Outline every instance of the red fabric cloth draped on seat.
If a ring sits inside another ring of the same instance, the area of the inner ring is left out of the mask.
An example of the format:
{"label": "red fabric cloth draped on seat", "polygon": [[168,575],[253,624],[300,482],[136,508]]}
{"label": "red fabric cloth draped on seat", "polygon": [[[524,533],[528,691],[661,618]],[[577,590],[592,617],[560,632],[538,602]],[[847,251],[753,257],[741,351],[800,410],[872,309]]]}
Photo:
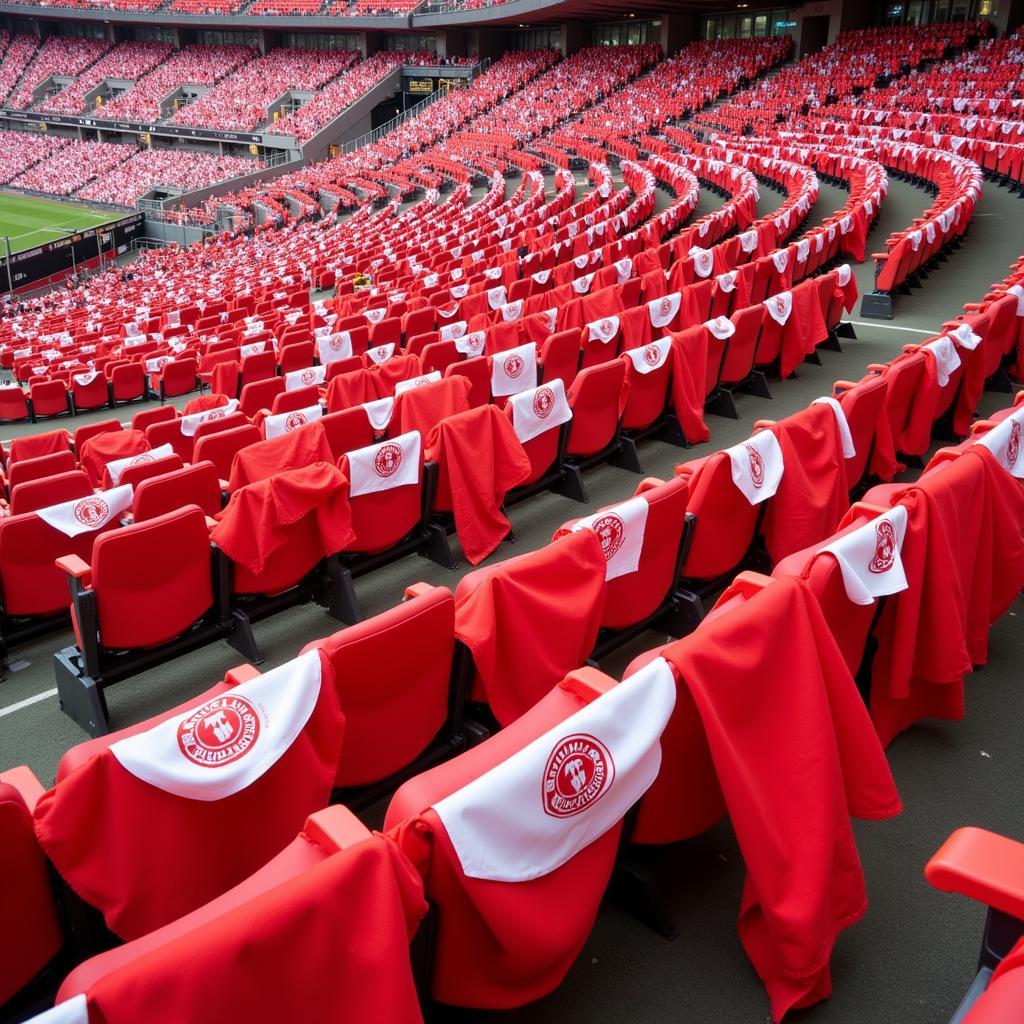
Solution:
{"label": "red fabric cloth draped on seat", "polygon": [[[56,786],[41,798],[35,812],[35,827],[41,846],[70,887],[103,914],[109,928],[122,939],[132,939],[164,925],[226,891],[275,856],[292,839],[309,814],[326,805],[336,774],[345,729],[329,660],[315,652],[238,685],[232,675],[192,701],[146,723],[91,741],[64,755],[73,767],[60,769]],[[221,785],[222,771],[244,772],[263,769],[232,791],[202,792],[202,786]],[[220,739],[226,728],[235,745],[225,756]],[[295,702],[300,702],[308,717],[288,717]],[[269,701],[275,706],[273,717],[258,708]],[[139,768],[138,760],[149,757],[148,767]]]}
{"label": "red fabric cloth draped on seat", "polygon": [[302,868],[275,878],[274,863],[209,905],[132,943],[91,959],[69,975],[57,995],[61,1003],[84,993],[91,1016],[110,1024],[168,1024],[246,1021],[250,1024],[275,1024],[301,1016],[305,1022],[374,1021],[383,1024],[413,1024],[422,1020],[409,961],[408,945],[426,909],[421,883],[413,867],[392,842],[375,835],[328,854],[309,824],[296,842],[305,848],[294,854]]}
{"label": "red fabric cloth draped on seat", "polygon": [[508,491],[530,478],[531,463],[510,422],[494,405],[486,405],[447,417],[432,430],[425,443],[426,460],[438,463],[438,508],[444,508],[444,501],[450,494],[450,505],[460,543],[467,560],[474,566],[493,551],[512,528],[500,508]]}
{"label": "red fabric cloth draped on seat", "polygon": [[104,468],[108,462],[149,451],[151,446],[143,432],[136,430],[120,430],[96,435],[85,442],[79,455],[79,461],[93,485],[98,487],[103,480]]}
{"label": "red fabric cloth draped on seat", "polygon": [[341,551],[355,539],[348,497],[349,483],[344,473],[330,462],[315,462],[308,466],[284,471],[234,491],[227,506],[217,515],[218,522],[211,532],[211,539],[233,560],[258,574],[269,557],[288,540],[289,528],[307,516],[313,516],[321,538],[323,556]]}
{"label": "red fabric cloth draped on seat", "polygon": [[795,551],[808,547],[830,535],[848,508],[849,500],[842,440],[836,416],[828,405],[812,404],[805,409],[770,426],[782,449],[785,471],[776,493],[769,501],[763,524],[763,534],[773,564]]}
{"label": "red fabric cloth draped on seat", "polygon": [[[829,961],[836,936],[866,911],[865,885],[849,818],[880,819],[898,814],[902,808],[885,757],[850,672],[817,604],[803,582],[786,577],[773,582],[741,606],[708,619],[695,633],[660,650],[696,704],[715,771],[748,871],[738,923],[741,941],[767,988],[775,1021],[792,1009],[810,1005],[831,994]],[[688,708],[681,699],[662,738],[663,760],[660,775],[641,803],[642,813],[655,807],[672,821],[681,788],[700,783],[685,774],[688,752],[676,745],[687,733],[674,731],[674,720]]]}
{"label": "red fabric cloth draped on seat", "polygon": [[456,589],[455,635],[472,651],[476,672],[471,699],[487,702],[500,724],[506,725],[523,715],[570,671],[582,665],[593,648],[604,611],[606,561],[600,541],[592,531],[584,530],[561,537],[538,551],[512,558],[465,576]]}
{"label": "red fabric cloth draped on seat", "polygon": [[671,384],[672,404],[686,440],[691,443],[709,440],[710,434],[703,415],[708,354],[707,329],[701,324],[667,336],[672,339],[673,366]]}
{"label": "red fabric cloth draped on seat", "polygon": [[325,462],[333,464],[335,460],[321,423],[317,421],[301,428],[249,446],[238,451],[233,460],[229,485],[231,491],[290,469],[305,467],[317,462]]}

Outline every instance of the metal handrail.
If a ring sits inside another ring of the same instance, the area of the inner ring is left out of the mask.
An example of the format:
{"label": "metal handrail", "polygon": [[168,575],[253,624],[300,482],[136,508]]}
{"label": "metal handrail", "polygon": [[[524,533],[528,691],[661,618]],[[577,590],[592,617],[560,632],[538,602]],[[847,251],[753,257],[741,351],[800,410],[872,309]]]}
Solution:
{"label": "metal handrail", "polygon": [[400,114],[377,128],[344,144],[342,148],[343,153],[348,154],[365,146],[370,145],[419,114],[427,107],[448,93],[437,90]]}

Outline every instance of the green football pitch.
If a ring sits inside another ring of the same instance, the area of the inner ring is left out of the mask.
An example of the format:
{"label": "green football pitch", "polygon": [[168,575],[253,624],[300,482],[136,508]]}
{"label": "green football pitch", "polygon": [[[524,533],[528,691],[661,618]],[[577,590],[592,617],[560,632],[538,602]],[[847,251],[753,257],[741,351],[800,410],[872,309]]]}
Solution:
{"label": "green football pitch", "polygon": [[8,236],[12,253],[29,249],[56,240],[74,232],[98,226],[117,219],[117,215],[106,211],[94,210],[80,205],[5,193],[0,193],[0,258],[5,254],[3,236]]}

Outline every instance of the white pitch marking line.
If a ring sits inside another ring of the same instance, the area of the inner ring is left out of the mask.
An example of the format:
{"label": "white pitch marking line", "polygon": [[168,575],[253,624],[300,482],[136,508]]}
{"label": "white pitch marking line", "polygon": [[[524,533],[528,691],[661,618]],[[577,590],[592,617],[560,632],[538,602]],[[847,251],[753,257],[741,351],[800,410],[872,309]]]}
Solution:
{"label": "white pitch marking line", "polygon": [[865,322],[851,321],[849,322],[855,326],[870,328],[874,328],[911,333],[928,336],[934,336],[937,332],[897,326],[885,324],[874,321]]}
{"label": "white pitch marking line", "polygon": [[57,695],[58,691],[56,687],[0,709],[0,718],[4,717],[39,702],[50,698]]}

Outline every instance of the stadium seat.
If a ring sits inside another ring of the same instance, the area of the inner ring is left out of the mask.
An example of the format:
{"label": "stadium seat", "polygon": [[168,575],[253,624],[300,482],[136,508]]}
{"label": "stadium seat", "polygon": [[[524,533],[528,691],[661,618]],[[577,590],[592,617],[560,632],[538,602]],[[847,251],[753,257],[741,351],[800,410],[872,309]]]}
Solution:
{"label": "stadium seat", "polygon": [[33,420],[49,418],[66,415],[71,415],[72,409],[67,388],[64,382],[55,380],[31,384],[29,391],[29,403]]}
{"label": "stadium seat", "polygon": [[[29,480],[10,487],[10,510],[12,515],[18,515],[34,511],[41,508],[90,495],[93,489],[86,474],[77,468],[73,468],[65,472],[60,472],[33,480]],[[24,465],[37,460],[27,460]]]}
{"label": "stadium seat", "polygon": [[200,385],[196,361],[192,357],[175,359],[164,365],[160,372],[158,393],[162,405],[167,399],[187,394],[196,390]]}
{"label": "stadium seat", "polygon": [[214,465],[207,461],[195,461],[191,465],[141,481],[133,493],[132,517],[135,522],[152,519],[191,504],[199,506],[205,515],[212,518],[221,510],[222,504],[221,480]]}
{"label": "stadium seat", "polygon": [[30,419],[26,390],[16,385],[0,386],[0,422],[17,422]]}
{"label": "stadium seat", "polygon": [[209,461],[214,465],[221,479],[226,480],[230,478],[232,462],[236,453],[242,449],[263,439],[258,428],[250,424],[246,424],[226,430],[215,431],[200,439],[193,449],[192,462]]}
{"label": "stadium seat", "polygon": [[78,469],[78,463],[69,449],[33,458],[23,458],[10,464],[7,474],[7,486],[9,495],[20,484],[30,481],[39,480],[59,474],[63,474]]}
{"label": "stadium seat", "polygon": [[147,396],[147,390],[144,366],[140,363],[130,363],[115,368],[110,376],[111,401],[114,406],[145,400]]}

